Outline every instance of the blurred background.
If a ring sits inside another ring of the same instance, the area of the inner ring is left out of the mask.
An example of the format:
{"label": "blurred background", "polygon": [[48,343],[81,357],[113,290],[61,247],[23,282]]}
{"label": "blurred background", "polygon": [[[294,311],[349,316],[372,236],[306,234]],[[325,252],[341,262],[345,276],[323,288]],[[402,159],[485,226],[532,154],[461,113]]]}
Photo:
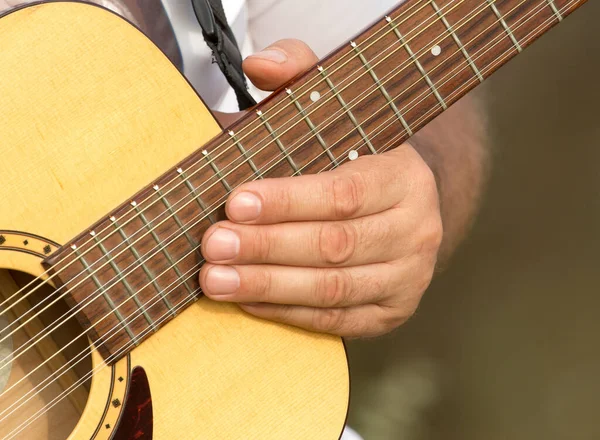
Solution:
{"label": "blurred background", "polygon": [[399,440],[600,439],[600,267],[600,141],[598,69],[600,65],[600,1],[591,1],[493,75],[484,86],[491,118],[490,137],[493,144],[493,169],[488,191],[474,229],[445,272],[435,279],[415,317],[392,335],[373,341],[352,341],[348,343],[352,380],[350,424],[368,440]]}

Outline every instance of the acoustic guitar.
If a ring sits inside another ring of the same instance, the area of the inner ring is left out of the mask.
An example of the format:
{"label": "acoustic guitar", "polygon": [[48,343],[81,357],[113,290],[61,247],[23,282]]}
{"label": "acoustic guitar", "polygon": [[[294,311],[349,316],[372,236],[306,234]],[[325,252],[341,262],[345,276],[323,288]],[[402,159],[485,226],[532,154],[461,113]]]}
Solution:
{"label": "acoustic guitar", "polygon": [[255,179],[324,172],[363,155],[380,153],[401,143],[586,1],[582,0],[409,0],[260,104],[232,126],[224,130],[170,61],[133,25],[105,9],[78,2],[41,3],[12,11],[0,18],[0,406],[0,439],[297,439],[335,440],[343,429],[349,403],[349,374],[342,339],[255,319],[231,305],[216,304],[202,297],[197,278],[203,259],[199,249],[201,236],[210,224],[224,218],[223,206],[228,194],[241,183]]}

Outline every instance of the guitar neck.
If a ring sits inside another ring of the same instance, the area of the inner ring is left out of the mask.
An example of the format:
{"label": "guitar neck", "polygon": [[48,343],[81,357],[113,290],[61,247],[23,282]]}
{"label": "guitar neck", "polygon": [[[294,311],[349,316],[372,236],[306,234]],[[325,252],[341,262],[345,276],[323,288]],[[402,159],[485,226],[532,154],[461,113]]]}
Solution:
{"label": "guitar neck", "polygon": [[[70,288],[73,304],[81,304],[96,288],[93,276],[82,282],[80,274],[96,273],[106,266],[118,275],[117,281],[102,287],[106,301],[83,307],[79,320],[95,340],[101,339],[100,350],[110,363],[128,352],[117,349],[129,341],[138,344],[140,335],[166,315],[176,315],[179,310],[176,306],[199,292],[196,276],[203,261],[197,240],[211,224],[223,217],[223,205],[229,193],[242,183],[257,179],[317,173],[331,169],[362,155],[380,153],[399,145],[587,0],[410,0],[391,12],[353,40],[275,93],[227,131],[136,195],[129,201],[57,252],[46,263],[61,284],[78,287]],[[111,305],[131,295],[136,286],[171,286],[162,292],[161,301],[139,314],[139,318],[125,322],[117,312],[94,327],[89,326],[111,311]],[[122,329],[117,336],[105,337],[116,326]],[[165,269],[148,271],[147,266]],[[137,248],[147,251],[130,254]]]}

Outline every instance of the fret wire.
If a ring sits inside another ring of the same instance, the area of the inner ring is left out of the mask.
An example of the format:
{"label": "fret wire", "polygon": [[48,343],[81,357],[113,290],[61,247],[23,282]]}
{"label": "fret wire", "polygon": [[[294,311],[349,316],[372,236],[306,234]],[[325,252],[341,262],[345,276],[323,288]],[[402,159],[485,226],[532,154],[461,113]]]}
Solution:
{"label": "fret wire", "polygon": [[285,89],[288,95],[294,104],[296,108],[303,118],[313,134],[325,152],[331,162],[337,167],[337,161],[328,147],[326,143],[308,115],[306,113],[304,109],[295,96],[293,91],[290,89]]}
{"label": "fret wire", "polygon": [[558,10],[553,0],[546,0],[549,6],[550,7],[557,18],[560,23],[563,19],[563,17],[562,15]]}
{"label": "fret wire", "polygon": [[139,344],[139,342],[131,329],[128,324],[125,323],[122,315],[116,306],[114,302],[102,285],[96,275],[93,273],[85,258],[81,256],[79,251],[75,249],[74,252],[78,259],[83,265],[87,272],[90,273],[90,277],[96,285],[98,290],[102,292],[103,297],[118,320],[122,324],[124,329],[130,338],[134,343],[137,347]]}
{"label": "fret wire", "polygon": [[362,127],[359,123],[336,87],[327,74],[326,69],[319,65],[318,69],[324,78],[329,88],[333,91],[335,96],[342,107],[345,113],[351,121],[355,128],[358,132],[367,145],[372,154],[376,154],[376,150],[365,132]]}
{"label": "fret wire", "polygon": [[[206,204],[204,202],[197,193],[196,190],[189,180],[189,178],[182,168],[178,168],[177,171],[186,186],[203,212],[206,212],[207,208]],[[212,224],[216,223],[216,219],[212,215],[208,215],[208,219]]]}
{"label": "fret wire", "polygon": [[390,20],[389,23],[393,28],[394,33],[401,43],[409,55],[415,65],[426,82],[433,92],[436,98],[444,110],[447,109],[447,105],[441,96],[418,59],[408,44],[408,43],[395,25],[393,20]]}
{"label": "fret wire", "polygon": [[101,251],[105,258],[108,260],[109,264],[115,272],[121,282],[125,288],[129,297],[132,298],[136,306],[141,310],[144,317],[148,323],[153,329],[153,332],[157,330],[154,323],[152,319],[145,309],[142,305],[133,289],[127,280],[114,260],[101,241],[99,241],[97,235],[93,233],[93,237],[98,247]]}
{"label": "fret wire", "polygon": [[431,3],[443,24],[447,28],[455,42],[460,49],[463,55],[467,60],[470,66],[481,82],[483,82],[484,78],[461,42],[458,36],[455,32],[452,26],[450,25],[445,16],[434,0]]}
{"label": "fret wire", "polygon": [[285,158],[294,171],[298,171],[298,168],[295,162],[289,154],[288,154],[286,149],[282,143],[279,135],[278,137],[270,124],[259,109],[256,113],[258,117],[262,122],[262,123],[269,133],[274,140],[279,149],[283,154]]}
{"label": "fret wire", "polygon": [[252,170],[259,179],[263,179],[262,175],[255,164],[252,160],[251,156],[249,156],[247,152],[233,131],[229,131],[228,133],[232,139],[234,143],[238,149],[242,154],[248,163]]}
{"label": "fret wire", "polygon": [[[189,234],[185,229],[183,223],[166,198],[158,186],[154,186],[155,190],[159,196],[169,213],[171,218],[175,221],[178,226],[182,231],[188,242],[193,249],[198,246],[198,242],[192,238]],[[154,227],[150,228],[148,225],[149,232],[153,232],[155,228]]]}
{"label": "fret wire", "polygon": [[[154,287],[157,292],[161,297],[166,307],[172,312],[173,307],[169,299],[163,295],[162,290],[156,281],[156,277],[154,275],[143,261],[137,250],[130,242],[130,240],[119,225],[116,219],[113,223],[118,230],[123,240],[127,242],[134,256],[142,268],[149,280],[151,280]],[[172,262],[169,254],[166,249],[162,246],[158,237],[154,231],[151,231],[151,235],[169,262]],[[138,213],[143,224],[147,227],[148,224],[147,219],[143,212],[140,211],[138,205],[132,203],[136,212]],[[176,266],[174,271],[178,272],[178,268]],[[189,289],[186,283],[186,287]]]}
{"label": "fret wire", "polygon": [[220,169],[217,166],[214,160],[210,157],[210,153],[206,150],[203,150],[202,153],[205,158],[210,165],[213,170],[215,174],[219,179],[219,182],[223,185],[226,190],[226,191],[230,192],[232,191],[231,187],[222,174]]}
{"label": "fret wire", "polygon": [[[403,127],[407,131],[410,136],[412,136],[413,132],[409,125],[392,99],[384,86],[375,72],[373,68],[365,57],[362,52],[355,43],[351,43],[351,44],[358,56],[363,65],[370,75],[379,90],[382,94],[386,100]],[[390,19],[386,16],[386,20]]]}
{"label": "fret wire", "polygon": [[496,6],[495,3],[496,0],[486,0],[489,6],[498,19],[498,20],[511,40],[516,49],[519,53],[523,50],[521,46],[510,28],[504,19],[504,18]]}

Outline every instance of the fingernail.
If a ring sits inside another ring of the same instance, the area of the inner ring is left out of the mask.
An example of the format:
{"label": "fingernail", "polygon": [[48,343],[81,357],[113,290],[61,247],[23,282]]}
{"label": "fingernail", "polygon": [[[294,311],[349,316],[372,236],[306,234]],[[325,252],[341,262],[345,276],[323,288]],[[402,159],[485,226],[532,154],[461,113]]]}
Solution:
{"label": "fingernail", "polygon": [[213,266],[208,271],[205,280],[206,287],[208,295],[223,295],[235,293],[238,289],[240,285],[240,278],[237,272],[234,268],[226,266]]}
{"label": "fingernail", "polygon": [[254,220],[258,218],[261,212],[262,208],[261,200],[255,195],[249,192],[241,192],[228,202],[228,213],[231,220],[241,222],[246,222]]}
{"label": "fingernail", "polygon": [[277,63],[277,64],[281,64],[285,63],[288,59],[287,54],[280,50],[272,48],[273,49],[266,49],[260,52],[254,53],[251,57],[257,58]]}
{"label": "fingernail", "polygon": [[240,246],[240,240],[236,233],[230,230],[222,228],[219,228],[209,237],[205,249],[206,258],[212,261],[219,261],[230,260],[234,258],[238,255]]}

